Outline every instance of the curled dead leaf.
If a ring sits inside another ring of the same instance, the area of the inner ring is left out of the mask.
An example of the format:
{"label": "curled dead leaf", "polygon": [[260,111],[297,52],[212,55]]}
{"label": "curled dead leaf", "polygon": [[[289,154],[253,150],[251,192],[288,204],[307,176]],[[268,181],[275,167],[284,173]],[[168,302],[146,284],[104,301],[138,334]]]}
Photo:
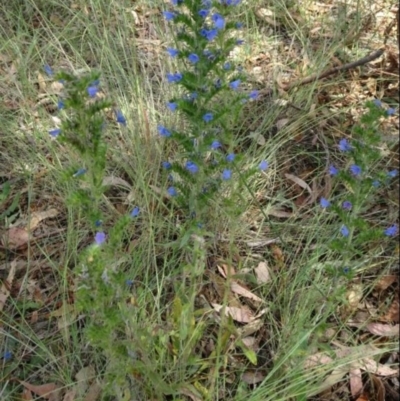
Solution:
{"label": "curled dead leaf", "polygon": [[257,282],[260,284],[266,283],[270,281],[270,275],[267,263],[265,262],[260,262],[256,268],[255,269],[255,273],[257,278]]}
{"label": "curled dead leaf", "polygon": [[400,326],[399,324],[393,325],[377,323],[371,323],[367,325],[367,330],[372,334],[379,336],[390,337],[395,336],[399,336],[400,332]]}

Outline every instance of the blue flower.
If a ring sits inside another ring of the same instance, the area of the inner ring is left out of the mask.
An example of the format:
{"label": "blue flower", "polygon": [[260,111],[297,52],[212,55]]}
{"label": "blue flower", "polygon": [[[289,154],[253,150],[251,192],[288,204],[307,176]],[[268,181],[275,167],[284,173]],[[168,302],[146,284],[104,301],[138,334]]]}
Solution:
{"label": "blue flower", "polygon": [[386,110],[386,114],[389,116],[391,116],[395,114],[396,112],[397,111],[393,108],[389,108]]}
{"label": "blue flower", "polygon": [[136,217],[138,216],[140,212],[140,208],[138,206],[134,207],[134,208],[130,214],[130,217]]}
{"label": "blue flower", "polygon": [[214,25],[216,28],[216,29],[220,30],[224,29],[225,25],[225,20],[221,14],[217,13],[216,13],[212,15],[211,19],[214,23]]}
{"label": "blue flower", "polygon": [[99,89],[96,85],[92,85],[87,88],[87,92],[90,98],[94,98],[98,92],[99,90]]}
{"label": "blue flower", "polygon": [[126,120],[124,116],[120,110],[117,110],[115,111],[116,117],[117,124],[118,123],[122,125],[126,126]]}
{"label": "blue flower", "polygon": [[211,149],[215,150],[221,147],[221,143],[219,141],[215,140],[214,140],[211,145]]}
{"label": "blue flower", "polygon": [[235,158],[235,154],[233,153],[231,153],[226,156],[226,160],[229,162],[233,162]]}
{"label": "blue flower", "polygon": [[243,27],[243,23],[239,22],[238,21],[235,25],[236,29],[241,29]]}
{"label": "blue flower", "polygon": [[350,271],[350,268],[348,267],[344,267],[343,270],[343,274],[347,275]]}
{"label": "blue flower", "polygon": [[200,60],[198,55],[193,53],[188,56],[188,60],[193,64],[195,64]]}
{"label": "blue flower", "polygon": [[241,0],[220,0],[223,5],[231,6],[231,5],[235,6],[239,4],[240,4]]}
{"label": "blue flower", "polygon": [[8,360],[12,359],[12,352],[7,350],[7,351],[4,352],[2,357],[5,362],[10,361]]}
{"label": "blue flower", "polygon": [[127,279],[125,282],[125,284],[129,287],[131,287],[134,283],[135,282],[131,279]]}
{"label": "blue flower", "polygon": [[60,135],[61,131],[61,129],[59,128],[54,128],[56,129],[49,130],[49,135],[54,138],[55,138]]}
{"label": "blue flower", "polygon": [[168,21],[170,21],[174,19],[177,15],[177,13],[175,12],[168,11],[164,11],[163,14],[164,18]]}
{"label": "blue flower", "polygon": [[265,160],[261,161],[261,162],[258,167],[261,171],[265,171],[268,168],[269,164],[266,160]]}
{"label": "blue flower", "polygon": [[198,96],[197,92],[194,92],[189,95],[189,99],[193,101],[197,99]]}
{"label": "blue flower", "polygon": [[168,109],[172,111],[176,111],[177,107],[178,109],[178,104],[175,102],[168,102],[167,105]]}
{"label": "blue flower", "polygon": [[242,39],[238,39],[237,41],[236,39],[236,44],[239,46],[243,44],[244,44],[245,41]]}
{"label": "blue flower", "polygon": [[59,111],[60,110],[64,109],[65,105],[64,101],[61,99],[59,99],[57,103],[57,107]]}
{"label": "blue flower", "polygon": [[170,137],[172,135],[170,131],[168,129],[161,125],[158,125],[157,129],[158,129],[159,134],[164,137]]}
{"label": "blue flower", "polygon": [[99,227],[103,224],[102,220],[96,220],[95,222],[95,226],[98,227]]}
{"label": "blue flower", "polygon": [[203,115],[203,119],[205,122],[209,122],[213,120],[214,117],[212,113],[210,112],[207,113]]}
{"label": "blue flower", "polygon": [[340,151],[345,152],[350,151],[354,148],[348,143],[347,139],[344,138],[339,141],[339,143],[338,147]]}
{"label": "blue flower", "polygon": [[372,186],[375,188],[376,188],[380,187],[381,183],[377,180],[375,180],[372,182]]}
{"label": "blue flower", "polygon": [[259,91],[258,90],[254,90],[250,92],[249,97],[250,99],[255,100],[257,99],[259,95]]}
{"label": "blue flower", "polygon": [[194,174],[198,172],[199,171],[199,167],[193,162],[191,161],[187,161],[185,165],[185,168],[192,174]]}
{"label": "blue flower", "polygon": [[349,231],[348,227],[344,225],[343,225],[340,230],[340,232],[344,237],[348,237],[350,232]]}
{"label": "blue flower", "polygon": [[174,73],[176,74],[167,73],[167,75],[166,76],[169,83],[176,83],[182,80],[183,76],[181,73]]}
{"label": "blue flower", "polygon": [[106,240],[106,234],[103,232],[97,232],[95,235],[95,244],[99,246],[103,244]]}
{"label": "blue flower", "polygon": [[167,193],[172,197],[177,196],[178,193],[177,192],[175,188],[171,186],[171,188],[170,186],[167,190]]}
{"label": "blue flower", "polygon": [[46,74],[51,77],[52,75],[53,77],[54,73],[51,67],[47,64],[46,63],[43,67]]}
{"label": "blue flower", "polygon": [[397,176],[398,175],[398,171],[399,170],[395,169],[390,171],[386,174],[390,177],[393,178]]}
{"label": "blue flower", "polygon": [[84,175],[87,171],[87,169],[85,168],[81,168],[77,170],[73,175],[74,178]]}
{"label": "blue flower", "polygon": [[212,6],[212,0],[202,0],[202,3],[201,3],[203,7],[207,8],[205,9],[210,9]]}
{"label": "blue flower", "polygon": [[360,166],[354,164],[352,165],[351,165],[349,169],[351,173],[355,176],[357,176],[361,174],[362,172],[362,170]]}
{"label": "blue flower", "polygon": [[50,77],[52,77],[54,74],[53,69],[47,64],[46,63],[43,67],[45,73]]}
{"label": "blue flower", "polygon": [[339,171],[335,166],[331,165],[330,166],[328,171],[330,175],[334,176],[338,175]]}
{"label": "blue flower", "polygon": [[231,89],[236,90],[237,90],[241,82],[241,80],[239,79],[231,82],[230,83],[229,85]]}
{"label": "blue flower", "polygon": [[212,41],[218,35],[218,31],[217,29],[213,29],[209,30],[203,28],[200,32],[201,36],[205,37],[208,41]]}
{"label": "blue flower", "polygon": [[224,62],[223,69],[226,70],[230,70],[231,68],[231,64],[230,62],[226,62],[225,64]]}
{"label": "blue flower", "polygon": [[222,175],[222,179],[224,180],[228,180],[230,179],[232,174],[230,169],[224,169]]}
{"label": "blue flower", "polygon": [[393,225],[389,227],[384,231],[384,235],[385,235],[389,237],[393,237],[397,235],[399,227],[397,226],[399,225]]}
{"label": "blue flower", "polygon": [[167,48],[167,52],[170,56],[174,58],[175,57],[178,55],[179,55],[179,50],[172,48]]}
{"label": "blue flower", "polygon": [[327,208],[331,205],[330,201],[323,197],[321,197],[320,202],[320,206],[323,208]]}
{"label": "blue flower", "polygon": [[352,208],[352,203],[349,201],[344,201],[342,204],[342,208],[345,210],[351,210]]}
{"label": "blue flower", "polygon": [[206,18],[209,13],[209,10],[207,9],[202,9],[197,13],[201,16],[199,17]]}
{"label": "blue flower", "polygon": [[172,168],[172,164],[170,162],[166,161],[162,162],[163,169],[164,167],[167,171],[168,170]]}
{"label": "blue flower", "polygon": [[382,103],[381,100],[377,99],[374,99],[373,101],[374,105],[378,107],[382,107]]}

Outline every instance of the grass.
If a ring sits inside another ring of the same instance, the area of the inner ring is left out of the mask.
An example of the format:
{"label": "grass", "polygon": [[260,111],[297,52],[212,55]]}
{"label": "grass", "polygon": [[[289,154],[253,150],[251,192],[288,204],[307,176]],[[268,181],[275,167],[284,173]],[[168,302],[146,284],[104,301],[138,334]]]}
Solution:
{"label": "grass", "polygon": [[[384,364],[398,347],[397,339],[367,335],[365,327],[372,320],[368,315],[359,321],[359,314],[374,302],[375,314],[384,315],[394,299],[394,291],[381,292],[382,300],[374,294],[382,277],[396,273],[398,257],[392,243],[377,244],[362,257],[352,280],[327,276],[326,265],[337,261],[337,254],[322,247],[331,237],[335,223],[300,186],[284,175],[293,174],[311,185],[311,197],[326,191],[339,194],[347,189],[330,182],[324,171],[331,162],[342,160],[334,145],[358,119],[366,95],[353,96],[352,87],[366,79],[348,74],[297,88],[289,93],[276,89],[274,96],[247,107],[235,132],[238,146],[250,164],[267,159],[271,166],[266,173],[248,183],[249,192],[241,194],[241,215],[233,218],[225,212],[219,199],[210,215],[212,237],[190,249],[169,246],[184,227],[184,221],[164,201],[160,192],[166,185],[160,173],[159,163],[177,150],[164,147],[156,137],[156,124],[169,118],[164,104],[173,91],[163,78],[173,67],[162,50],[171,39],[160,13],[162,2],[99,0],[69,2],[30,0],[3,6],[0,12],[0,98],[1,135],[0,140],[0,183],[11,180],[11,192],[4,205],[5,209],[19,193],[18,207],[5,217],[4,239],[11,225],[24,226],[36,212],[56,208],[58,217],[42,221],[32,236],[40,238],[19,248],[3,245],[0,251],[2,260],[1,278],[17,262],[16,273],[0,319],[0,350],[12,350],[13,358],[9,361],[2,360],[0,399],[19,400],[24,387],[20,381],[37,385],[56,383],[61,387],[57,400],[69,393],[76,399],[133,400],[283,400],[352,399],[349,390],[349,367],[362,367],[363,357]],[[109,187],[102,204],[108,218],[108,231],[117,218],[139,204],[143,212],[139,220],[128,228],[126,248],[106,257],[109,268],[120,268],[135,281],[127,304],[118,304],[126,326],[105,340],[103,352],[89,343],[83,332],[92,315],[78,315],[74,306],[80,252],[92,242],[92,234],[81,210],[66,202],[82,181],[70,181],[71,174],[82,167],[74,151],[47,138],[55,111],[54,85],[42,73],[43,64],[80,73],[91,68],[101,70],[104,94],[113,99],[129,121],[126,129],[114,125],[110,114],[107,138]],[[343,10],[338,10],[338,25],[325,23],[331,13],[312,11],[313,1],[299,7],[280,0],[273,7],[275,27],[256,18],[255,12],[264,2],[254,2],[254,7],[242,7],[240,18],[249,25],[244,32],[247,45],[233,56],[244,65],[259,88],[329,68],[333,56],[353,59],[363,55],[382,38],[374,30],[361,36],[361,26],[371,6],[366,2],[348,3],[357,24],[349,26]],[[385,199],[384,192],[364,215],[372,222],[390,224],[399,210],[394,187]],[[251,325],[237,323],[214,311],[211,303],[263,312],[258,329],[251,333]],[[397,107],[387,88],[397,80],[384,73],[374,83],[391,107]],[[234,294],[229,287],[238,280],[264,301],[258,303]],[[270,60],[261,79],[257,79],[252,56],[263,50]],[[258,284],[252,270],[262,261],[268,262],[271,278],[268,283]],[[390,385],[390,379],[364,368],[365,391],[374,394],[368,374]],[[238,275],[224,279],[216,268],[223,265],[232,266]],[[119,350],[106,345],[117,341],[130,350],[131,361],[120,355]],[[304,363],[323,350],[330,356],[306,369]],[[394,153],[388,151],[381,168],[394,168],[398,162]],[[97,398],[85,398],[85,392],[97,383],[104,390]],[[286,118],[287,122],[280,130],[273,126]],[[350,318],[359,323],[358,329],[349,324]],[[242,343],[246,339],[255,343],[252,347]],[[190,269],[195,264],[204,275]],[[351,35],[351,46],[343,47]]]}

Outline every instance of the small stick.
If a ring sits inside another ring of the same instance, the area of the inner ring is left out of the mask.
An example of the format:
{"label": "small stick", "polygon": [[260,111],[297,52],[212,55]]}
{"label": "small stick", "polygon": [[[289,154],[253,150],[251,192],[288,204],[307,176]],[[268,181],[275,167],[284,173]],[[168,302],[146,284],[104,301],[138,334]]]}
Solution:
{"label": "small stick", "polygon": [[[316,73],[304,78],[294,82],[288,84],[283,87],[284,90],[289,90],[295,87],[301,86],[311,82],[316,81],[322,79],[339,72],[349,70],[365,64],[370,62],[380,57],[384,52],[384,47],[354,62],[335,67],[325,71],[320,74]],[[273,91],[270,87],[267,89],[259,91],[261,95],[270,96]]]}

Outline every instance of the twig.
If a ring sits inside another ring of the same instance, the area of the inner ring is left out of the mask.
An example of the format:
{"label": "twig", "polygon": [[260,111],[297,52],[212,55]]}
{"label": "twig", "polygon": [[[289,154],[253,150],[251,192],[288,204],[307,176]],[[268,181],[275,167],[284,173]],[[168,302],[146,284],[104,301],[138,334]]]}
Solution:
{"label": "twig", "polygon": [[[368,63],[380,57],[384,52],[384,47],[367,56],[360,59],[354,62],[335,67],[325,71],[326,72],[311,74],[310,76],[288,84],[283,87],[284,90],[289,90],[295,87],[298,87],[327,77],[334,74],[342,71],[346,71]],[[260,95],[269,96],[273,93],[273,89],[269,88],[260,91]]]}

